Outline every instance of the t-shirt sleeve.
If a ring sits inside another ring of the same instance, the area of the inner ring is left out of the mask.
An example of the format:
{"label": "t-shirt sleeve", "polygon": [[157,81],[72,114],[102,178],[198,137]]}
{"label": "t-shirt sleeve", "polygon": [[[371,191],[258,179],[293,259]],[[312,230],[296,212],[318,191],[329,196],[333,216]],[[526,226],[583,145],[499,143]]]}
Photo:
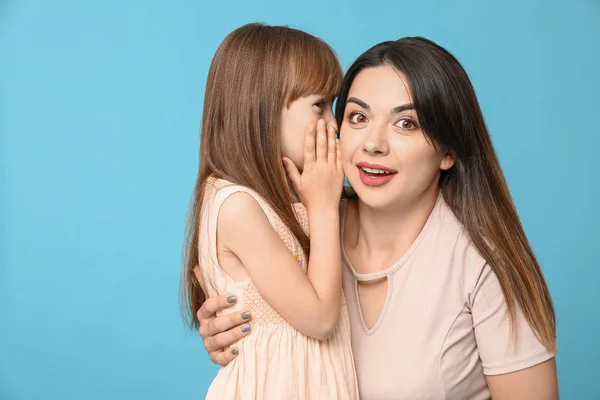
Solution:
{"label": "t-shirt sleeve", "polygon": [[546,349],[536,336],[530,327],[521,310],[517,307],[516,318],[516,325],[513,332],[512,330],[505,299],[497,277],[489,265],[485,265],[469,300],[473,321],[476,341],[484,372],[487,375],[496,375],[508,373],[528,368],[553,358],[555,353]]}

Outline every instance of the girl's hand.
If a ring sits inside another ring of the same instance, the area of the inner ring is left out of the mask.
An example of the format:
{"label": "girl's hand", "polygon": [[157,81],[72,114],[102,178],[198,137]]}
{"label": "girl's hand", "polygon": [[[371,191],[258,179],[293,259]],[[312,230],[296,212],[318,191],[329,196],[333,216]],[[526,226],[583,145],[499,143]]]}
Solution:
{"label": "girl's hand", "polygon": [[318,120],[316,130],[313,124],[309,125],[305,134],[304,163],[302,175],[298,170],[295,164],[289,159],[284,157],[283,162],[289,177],[300,199],[309,213],[333,208],[337,212],[342,191],[344,174],[336,134],[335,127],[331,126],[327,129],[325,120]]}

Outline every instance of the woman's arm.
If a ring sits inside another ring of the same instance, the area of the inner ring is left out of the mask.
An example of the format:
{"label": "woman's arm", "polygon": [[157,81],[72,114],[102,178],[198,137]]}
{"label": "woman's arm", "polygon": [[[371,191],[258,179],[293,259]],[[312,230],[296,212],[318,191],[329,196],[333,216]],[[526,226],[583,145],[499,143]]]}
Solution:
{"label": "woman's arm", "polygon": [[485,265],[474,289],[469,295],[475,334],[479,355],[482,362],[483,370],[493,399],[512,400],[526,399],[531,400],[552,400],[558,398],[555,356],[555,350],[546,348],[539,340],[518,307],[515,320],[511,321],[508,315],[506,301],[497,277],[489,265]]}
{"label": "woman's arm", "polygon": [[559,400],[556,366],[555,359],[553,358],[537,365],[520,371],[500,375],[486,376],[486,380],[488,384],[493,400]]}

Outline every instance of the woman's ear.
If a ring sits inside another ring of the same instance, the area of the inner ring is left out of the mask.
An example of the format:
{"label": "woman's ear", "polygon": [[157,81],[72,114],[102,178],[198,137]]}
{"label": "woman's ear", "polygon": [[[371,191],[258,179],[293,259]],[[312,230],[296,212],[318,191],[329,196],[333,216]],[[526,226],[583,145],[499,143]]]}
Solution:
{"label": "woman's ear", "polygon": [[453,167],[456,161],[456,154],[454,150],[447,150],[445,154],[441,161],[440,165],[440,169],[443,170],[448,170]]}

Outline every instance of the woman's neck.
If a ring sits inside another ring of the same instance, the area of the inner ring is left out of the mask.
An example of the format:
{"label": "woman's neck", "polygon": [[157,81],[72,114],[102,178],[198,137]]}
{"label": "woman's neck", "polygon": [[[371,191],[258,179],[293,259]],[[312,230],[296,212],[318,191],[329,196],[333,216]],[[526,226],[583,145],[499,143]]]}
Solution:
{"label": "woman's neck", "polygon": [[435,186],[432,190],[428,190],[419,197],[410,202],[398,203],[383,209],[375,209],[368,206],[359,199],[349,206],[349,218],[353,220],[349,224],[351,229],[344,234],[344,241],[348,255],[353,255],[352,262],[358,273],[367,273],[385,270],[399,260],[412,245],[419,235],[428,219],[435,205],[439,195],[439,189]]}

